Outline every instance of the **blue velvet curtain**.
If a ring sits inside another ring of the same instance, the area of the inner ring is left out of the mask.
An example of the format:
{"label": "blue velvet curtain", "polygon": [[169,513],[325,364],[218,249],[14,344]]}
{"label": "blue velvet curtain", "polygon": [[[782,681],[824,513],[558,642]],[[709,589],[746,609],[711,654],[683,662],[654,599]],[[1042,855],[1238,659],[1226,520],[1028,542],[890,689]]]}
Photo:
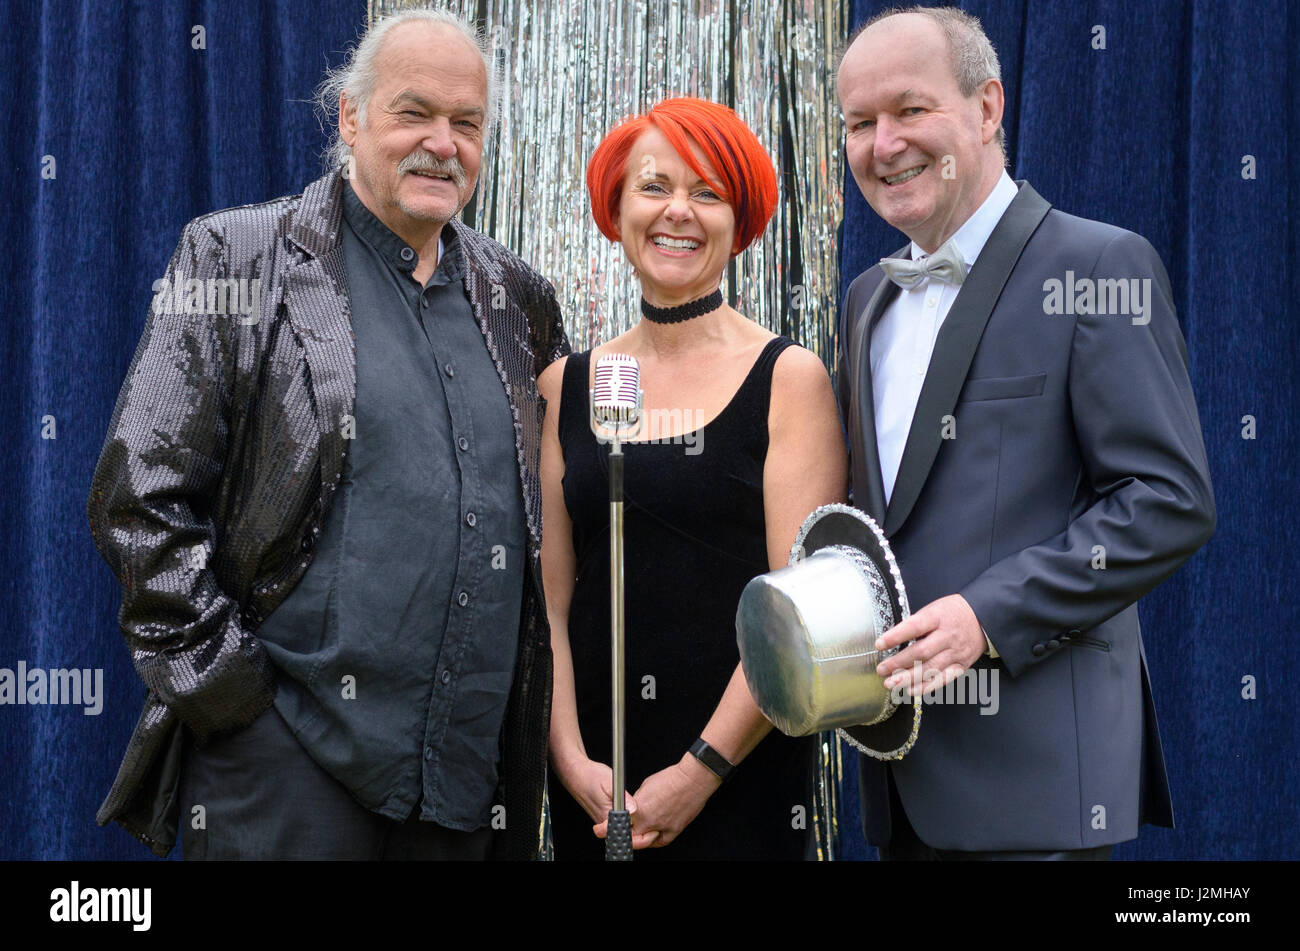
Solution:
{"label": "blue velvet curtain", "polygon": [[78,706],[0,706],[0,858],[147,858],[151,853],[116,825],[101,830],[93,818],[115,774],[145,694],[116,625],[121,590],[92,544],[85,514],[90,479],[119,388],[144,323],[152,292],[187,221],[208,211],[294,193],[319,174],[323,138],[310,101],[314,87],[366,24],[365,0],[306,4],[282,0],[105,3],[100,0],[5,0],[0,58],[8,106],[1,110],[4,226],[0,237],[3,373],[0,377],[0,412],[9,449],[0,499],[4,596],[0,598],[0,668],[103,668],[102,713],[86,716]]}
{"label": "blue velvet curtain", "polygon": [[[4,228],[0,229],[1,417],[7,455],[0,501],[0,668],[97,668],[103,670],[102,713],[87,716],[79,706],[0,706],[0,858],[146,858],[149,853],[119,828],[99,829],[92,820],[118,764],[144,694],[116,627],[119,588],[92,545],[84,514],[90,475],[152,293],[185,221],[208,211],[294,192],[317,174],[323,139],[309,102],[311,90],[365,23],[365,1],[105,4],[82,0],[5,0],[0,65],[10,104],[0,114]],[[1279,858],[1300,855],[1296,797],[1287,787],[1296,759],[1297,557],[1288,537],[1297,525],[1294,374],[1299,363],[1289,291],[1297,246],[1298,96],[1293,71],[1300,48],[1300,5],[1163,1],[1155,2],[972,3],[1002,57],[1012,171],[1061,209],[1145,234],[1161,253],[1175,285],[1216,489],[1220,526],[1212,543],[1143,603],[1142,619],[1179,825],[1176,831],[1150,829],[1116,854],[1128,858]],[[842,263],[845,282],[904,240],[874,216],[849,178]],[[869,858],[856,826],[856,797],[850,780],[842,820],[844,856]],[[877,4],[854,3],[856,23],[875,12]],[[1096,25],[1105,28],[1105,50],[1093,49]],[[1241,438],[1247,415],[1255,419],[1255,439]],[[1243,699],[1243,678],[1252,678],[1255,699]]]}

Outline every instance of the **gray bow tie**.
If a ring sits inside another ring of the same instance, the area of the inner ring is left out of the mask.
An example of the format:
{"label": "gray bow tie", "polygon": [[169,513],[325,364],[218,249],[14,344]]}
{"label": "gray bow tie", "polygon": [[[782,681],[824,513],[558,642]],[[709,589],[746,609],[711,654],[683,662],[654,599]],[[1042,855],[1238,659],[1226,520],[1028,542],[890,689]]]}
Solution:
{"label": "gray bow tie", "polygon": [[964,261],[952,242],[947,242],[933,254],[918,260],[903,258],[882,258],[880,263],[889,279],[902,288],[909,289],[928,279],[933,278],[957,286],[963,282],[967,272]]}

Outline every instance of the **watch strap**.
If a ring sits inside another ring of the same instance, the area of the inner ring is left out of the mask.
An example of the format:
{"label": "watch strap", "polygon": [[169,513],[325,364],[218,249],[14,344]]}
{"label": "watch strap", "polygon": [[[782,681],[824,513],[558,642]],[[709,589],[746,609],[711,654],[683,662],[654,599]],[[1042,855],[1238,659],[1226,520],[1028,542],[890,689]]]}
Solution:
{"label": "watch strap", "polygon": [[735,769],[735,765],[731,763],[700,737],[690,747],[689,752],[694,756],[707,768],[725,782]]}

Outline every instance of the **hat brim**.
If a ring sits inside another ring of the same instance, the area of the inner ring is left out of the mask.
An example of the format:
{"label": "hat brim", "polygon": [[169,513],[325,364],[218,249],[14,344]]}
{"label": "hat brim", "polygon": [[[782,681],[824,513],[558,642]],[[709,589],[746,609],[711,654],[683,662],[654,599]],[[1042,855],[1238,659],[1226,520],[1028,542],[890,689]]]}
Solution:
{"label": "hat brim", "polygon": [[[908,618],[910,611],[901,575],[884,533],[873,519],[860,509],[839,503],[820,506],[804,520],[792,550],[790,563],[794,564],[821,549],[836,545],[848,545],[864,553],[875,565],[887,583],[887,592],[896,623]],[[866,755],[883,760],[901,759],[916,743],[923,704],[909,701],[895,706],[893,714],[873,724],[842,727],[837,731],[852,746]]]}

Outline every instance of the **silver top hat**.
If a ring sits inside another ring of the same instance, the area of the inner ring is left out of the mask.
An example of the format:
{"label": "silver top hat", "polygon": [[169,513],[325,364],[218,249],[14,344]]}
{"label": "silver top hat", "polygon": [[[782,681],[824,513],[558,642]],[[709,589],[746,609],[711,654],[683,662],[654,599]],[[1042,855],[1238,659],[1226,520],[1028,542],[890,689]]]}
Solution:
{"label": "silver top hat", "polygon": [[900,648],[876,651],[875,638],[910,615],[902,578],[885,536],[875,521],[858,509],[840,503],[819,507],[803,521],[787,567],[752,578],[742,593],[737,612],[737,635],[742,667],[755,702],[767,718],[785,734],[797,737],[835,728],[853,747],[877,759],[899,759],[911,749],[918,735],[922,706],[888,690],[874,667]]}

